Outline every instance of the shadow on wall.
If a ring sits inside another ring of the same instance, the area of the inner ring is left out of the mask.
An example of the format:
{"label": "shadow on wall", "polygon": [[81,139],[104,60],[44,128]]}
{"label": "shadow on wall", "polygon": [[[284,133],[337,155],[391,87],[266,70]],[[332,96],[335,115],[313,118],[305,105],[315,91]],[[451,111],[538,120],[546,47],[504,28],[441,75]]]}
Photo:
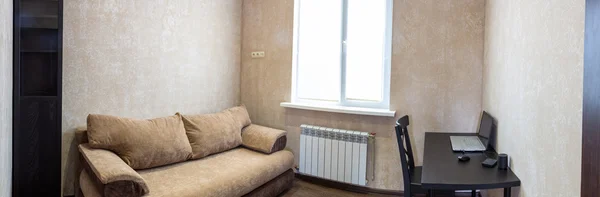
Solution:
{"label": "shadow on wall", "polygon": [[[79,175],[84,166],[81,166],[79,152],[78,145],[86,141],[87,141],[87,137],[80,134],[88,128],[84,127],[78,127],[80,128],[73,129],[63,133],[63,145],[69,145],[68,151],[62,160],[64,162],[63,173],[63,193],[66,191],[74,191],[75,197],[79,192]],[[71,183],[73,185],[66,185]]]}

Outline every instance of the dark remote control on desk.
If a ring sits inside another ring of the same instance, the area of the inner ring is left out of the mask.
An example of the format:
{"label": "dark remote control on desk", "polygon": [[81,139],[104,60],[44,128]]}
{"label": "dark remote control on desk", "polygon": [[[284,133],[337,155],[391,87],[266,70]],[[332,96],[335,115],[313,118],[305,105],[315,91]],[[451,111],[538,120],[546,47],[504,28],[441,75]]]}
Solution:
{"label": "dark remote control on desk", "polygon": [[497,165],[497,160],[495,159],[488,158],[482,162],[482,165],[485,167],[491,168],[495,167],[496,163]]}

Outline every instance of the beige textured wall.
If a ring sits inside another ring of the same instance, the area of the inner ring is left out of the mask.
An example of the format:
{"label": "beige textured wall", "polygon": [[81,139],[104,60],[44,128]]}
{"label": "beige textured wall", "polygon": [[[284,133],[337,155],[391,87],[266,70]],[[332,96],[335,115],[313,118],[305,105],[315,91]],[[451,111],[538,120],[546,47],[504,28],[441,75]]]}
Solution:
{"label": "beige textured wall", "polygon": [[12,78],[12,61],[13,23],[12,25],[13,19],[12,0],[0,0],[0,196],[11,196],[11,192],[12,156]]}
{"label": "beige textured wall", "polygon": [[[411,130],[417,163],[421,164],[424,132],[475,132],[481,108],[485,1],[479,0],[449,1],[425,0],[421,1],[405,0],[394,0],[393,52],[391,84],[391,109],[397,111],[397,117],[408,113],[411,117]],[[242,46],[241,101],[247,106],[253,122],[289,131],[288,145],[297,153],[299,146],[299,124],[311,124],[372,132],[377,132],[375,171],[375,180],[368,184],[372,187],[386,189],[402,189],[401,171],[398,151],[393,131],[394,119],[388,118],[286,109],[279,106],[280,102],[290,101],[291,86],[293,19],[293,0],[243,0]],[[266,57],[262,59],[251,59],[250,52],[256,50],[266,51]]]}
{"label": "beige textured wall", "polygon": [[[487,0],[486,12],[483,107],[498,119],[498,151],[506,153],[511,157],[512,168],[522,181],[522,188],[513,190],[522,197],[563,196],[580,196],[582,109],[583,69],[583,48],[585,12],[585,0],[565,1],[531,0]],[[497,191],[491,196],[501,196],[501,192]]]}
{"label": "beige textured wall", "polygon": [[97,113],[139,118],[151,118],[172,115],[177,112],[190,113],[215,112],[238,104],[240,83],[241,0],[179,0],[175,1],[153,0],[131,0],[127,1],[107,0],[67,0],[64,6],[64,60],[63,83],[63,164],[64,194],[73,194],[74,170],[77,150],[73,143],[73,133],[77,127],[85,127],[88,113]]}

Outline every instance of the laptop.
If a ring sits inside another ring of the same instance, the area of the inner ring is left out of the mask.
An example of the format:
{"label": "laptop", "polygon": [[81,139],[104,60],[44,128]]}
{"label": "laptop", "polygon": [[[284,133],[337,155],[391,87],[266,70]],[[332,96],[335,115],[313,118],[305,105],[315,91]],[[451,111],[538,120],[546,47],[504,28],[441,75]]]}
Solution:
{"label": "laptop", "polygon": [[471,152],[486,151],[488,146],[493,126],[493,117],[488,114],[488,113],[484,111],[481,117],[479,129],[477,136],[450,136],[452,147],[452,151],[462,151]]}

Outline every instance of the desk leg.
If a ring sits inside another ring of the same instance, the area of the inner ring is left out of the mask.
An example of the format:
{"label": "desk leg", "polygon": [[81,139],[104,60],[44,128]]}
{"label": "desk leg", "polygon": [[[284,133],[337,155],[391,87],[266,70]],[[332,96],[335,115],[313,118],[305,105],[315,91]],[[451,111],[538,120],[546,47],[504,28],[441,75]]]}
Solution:
{"label": "desk leg", "polygon": [[476,197],[476,190],[472,190],[471,193],[471,197]]}
{"label": "desk leg", "polygon": [[434,197],[434,190],[432,189],[430,190],[429,190],[428,194],[429,192],[429,197]]}
{"label": "desk leg", "polygon": [[508,188],[504,188],[504,197],[511,197],[511,189],[509,186]]}

